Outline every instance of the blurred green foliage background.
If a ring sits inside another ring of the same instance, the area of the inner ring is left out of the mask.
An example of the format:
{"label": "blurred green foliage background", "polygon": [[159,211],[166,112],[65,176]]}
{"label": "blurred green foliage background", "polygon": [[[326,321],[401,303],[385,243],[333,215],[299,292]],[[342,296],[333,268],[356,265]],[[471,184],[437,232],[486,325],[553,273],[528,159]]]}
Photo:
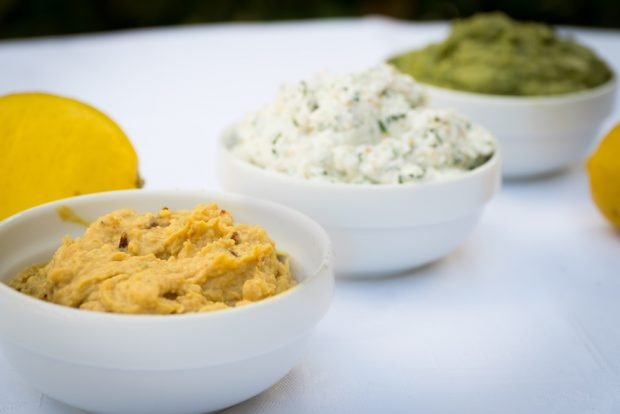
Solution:
{"label": "blurred green foliage background", "polygon": [[188,0],[0,0],[0,38],[25,37],[93,32],[134,28],[202,23],[208,22],[261,21],[360,16],[372,14],[411,20],[426,20],[449,19],[468,16],[480,11],[502,10],[516,19],[543,21],[555,24],[616,28],[620,28],[620,0],[382,0],[250,0],[228,1]]}

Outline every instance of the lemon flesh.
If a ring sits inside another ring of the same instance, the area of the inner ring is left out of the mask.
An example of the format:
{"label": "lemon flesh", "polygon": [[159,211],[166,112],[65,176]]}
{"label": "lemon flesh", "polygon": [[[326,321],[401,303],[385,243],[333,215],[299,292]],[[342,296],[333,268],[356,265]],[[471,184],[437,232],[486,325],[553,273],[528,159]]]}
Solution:
{"label": "lemon flesh", "polygon": [[620,123],[618,123],[603,139],[594,153],[589,159],[587,165],[591,192],[594,202],[605,217],[610,220],[615,227],[620,228]]}
{"label": "lemon flesh", "polygon": [[77,195],[110,190],[135,188],[139,184],[137,155],[129,140],[122,130],[107,116],[93,107],[72,99],[43,93],[19,93],[0,97],[0,220],[27,208],[50,201]]}

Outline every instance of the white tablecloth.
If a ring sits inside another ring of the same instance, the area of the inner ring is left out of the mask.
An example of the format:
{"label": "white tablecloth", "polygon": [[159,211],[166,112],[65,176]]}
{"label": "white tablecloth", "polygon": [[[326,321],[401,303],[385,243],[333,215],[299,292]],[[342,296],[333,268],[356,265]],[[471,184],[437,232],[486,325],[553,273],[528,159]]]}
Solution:
{"label": "white tablecloth", "polygon": [[[338,281],[332,308],[319,326],[302,362],[281,382],[257,397],[224,411],[230,413],[327,413],[405,412],[428,413],[620,413],[620,235],[605,222],[591,201],[582,165],[564,174],[529,182],[507,183],[488,208],[473,235],[448,258],[410,274],[385,280]],[[222,129],[245,113],[271,98],[280,82],[304,78],[319,70],[357,70],[380,61],[392,53],[441,38],[448,28],[442,24],[408,24],[378,18],[274,24],[213,25],[48,39],[0,42],[0,93],[27,90],[42,90],[72,96],[96,105],[117,120],[135,143],[148,188],[217,188],[214,172],[214,141]],[[42,395],[20,380],[0,353],[0,414],[80,413]],[[620,32],[566,29],[597,50],[620,74]],[[620,120],[620,107],[616,107],[613,119]]]}

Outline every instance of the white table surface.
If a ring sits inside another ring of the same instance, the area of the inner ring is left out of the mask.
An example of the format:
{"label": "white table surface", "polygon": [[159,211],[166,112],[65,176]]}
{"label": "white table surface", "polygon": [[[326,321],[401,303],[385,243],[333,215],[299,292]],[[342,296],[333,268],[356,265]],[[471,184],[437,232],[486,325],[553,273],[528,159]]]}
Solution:
{"label": "white table surface", "polygon": [[[229,413],[344,413],[389,412],[441,413],[620,413],[620,235],[605,222],[590,200],[587,178],[581,165],[566,173],[534,181],[505,184],[500,194],[491,202],[474,234],[448,258],[410,274],[384,280],[338,281],[332,308],[319,326],[302,362],[282,381],[264,393],[224,412]],[[214,141],[222,129],[245,113],[271,98],[281,81],[301,79],[323,69],[338,71],[357,70],[380,61],[394,52],[441,38],[448,28],[441,24],[406,24],[378,18],[294,23],[199,26],[60,38],[0,42],[0,94],[24,90],[43,90],[72,96],[94,104],[117,120],[135,143],[148,188],[214,188]],[[0,414],[82,413],[35,392],[17,376],[0,353]],[[566,29],[597,50],[620,74],[620,32]],[[620,108],[617,104],[613,119],[620,120]]]}

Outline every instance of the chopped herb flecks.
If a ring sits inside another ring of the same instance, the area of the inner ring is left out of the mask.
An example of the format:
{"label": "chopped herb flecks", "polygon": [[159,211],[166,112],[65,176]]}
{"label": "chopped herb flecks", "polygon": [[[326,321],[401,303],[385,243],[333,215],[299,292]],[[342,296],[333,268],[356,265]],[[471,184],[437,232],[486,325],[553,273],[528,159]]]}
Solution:
{"label": "chopped herb flecks", "polygon": [[320,74],[305,81],[282,86],[276,100],[251,115],[237,125],[238,144],[233,150],[238,156],[260,167],[299,178],[325,182],[342,182],[354,184],[401,184],[448,178],[465,172],[494,154],[494,141],[490,134],[455,112],[427,107],[423,89],[412,78],[401,74],[388,65],[381,65],[358,73],[340,75]]}
{"label": "chopped herb flecks", "polygon": [[387,133],[387,129],[384,123],[380,120],[377,121],[380,130],[383,134]]}

